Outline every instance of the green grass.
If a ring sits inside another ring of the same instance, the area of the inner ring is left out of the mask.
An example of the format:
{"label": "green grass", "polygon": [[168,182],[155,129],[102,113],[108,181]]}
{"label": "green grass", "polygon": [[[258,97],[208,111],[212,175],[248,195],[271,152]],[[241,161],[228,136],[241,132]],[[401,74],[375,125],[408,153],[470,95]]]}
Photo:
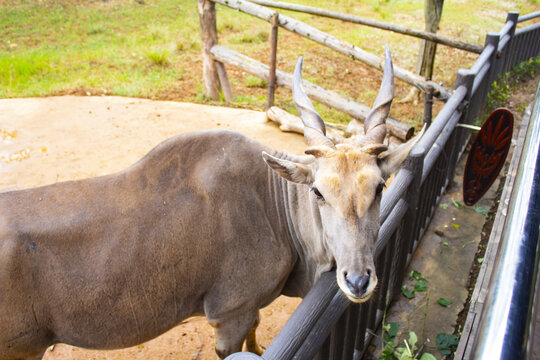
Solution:
{"label": "green grass", "polygon": [[[192,101],[208,101],[201,97],[202,79],[201,44],[196,0],[156,0],[148,1],[120,0],[12,0],[0,2],[0,98],[38,96],[67,93],[107,94]],[[278,69],[291,72],[299,55],[305,55],[304,76],[312,82],[371,105],[378,90],[378,74],[365,66],[284,30],[279,29]],[[539,0],[491,1],[468,0],[445,3],[440,29],[441,34],[478,44],[483,43],[486,32],[500,30],[509,9],[524,13],[540,9]],[[309,15],[283,11],[287,14],[382,57],[384,44],[390,44],[396,65],[414,71],[419,40],[379,30]],[[270,23],[218,5],[217,22],[220,43],[264,63],[268,63]],[[295,2],[416,28],[423,29],[423,0],[297,0]],[[229,74],[239,106],[254,107],[265,105],[266,83],[229,68]],[[435,79],[451,87],[458,67],[469,67],[477,56],[440,46],[436,60]],[[323,117],[345,123],[350,118],[338,112],[316,104]],[[275,100],[281,107],[293,108],[289,91],[280,91]],[[395,104],[393,116],[415,121],[419,117]],[[404,97],[410,87],[398,82],[397,97]]]}

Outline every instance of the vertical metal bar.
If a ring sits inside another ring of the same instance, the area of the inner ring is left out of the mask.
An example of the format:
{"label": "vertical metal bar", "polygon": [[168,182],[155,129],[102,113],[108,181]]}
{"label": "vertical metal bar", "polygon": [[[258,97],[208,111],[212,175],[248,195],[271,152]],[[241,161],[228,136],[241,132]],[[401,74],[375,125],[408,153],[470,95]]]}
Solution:
{"label": "vertical metal bar", "polygon": [[369,302],[369,306],[367,322],[367,329],[374,330],[375,330],[376,326],[377,305],[377,303],[376,299],[371,299]]}
{"label": "vertical metal bar", "polygon": [[394,294],[399,293],[401,287],[402,277],[405,270],[409,250],[414,243],[414,239],[412,231],[415,220],[418,215],[418,205],[419,195],[418,190],[422,175],[424,157],[426,149],[415,146],[411,151],[404,165],[405,169],[409,170],[412,174],[413,178],[409,187],[405,193],[405,200],[408,206],[407,211],[402,219],[399,227],[396,232],[397,242],[396,246],[397,250],[393,259],[394,269],[393,283],[391,284],[391,288]]}
{"label": "vertical metal bar", "polygon": [[338,360],[342,359],[342,355],[345,339],[347,335],[346,330],[347,320],[351,306],[350,304],[348,308],[343,314],[333,328],[330,335],[330,346],[329,359],[333,359]]}
{"label": "vertical metal bar", "polygon": [[270,41],[271,39],[271,46],[269,70],[268,95],[268,101],[267,108],[273,107],[274,103],[274,99],[276,83],[276,65],[277,49],[279,14],[276,12],[272,17],[272,27]]}
{"label": "vertical metal bar", "polygon": [[[378,271],[382,270],[382,275],[380,278],[381,282],[380,286],[378,290],[379,291],[377,299],[378,306],[377,307],[378,309],[385,310],[389,299],[388,294],[388,285],[391,271],[390,266],[385,266],[391,263],[392,256],[391,251],[390,242],[384,249],[381,254],[378,260],[376,265],[378,275],[380,272]],[[392,237],[395,238],[395,236]]]}
{"label": "vertical metal bar", "polygon": [[365,336],[367,325],[367,315],[369,308],[367,303],[363,303],[360,307],[360,314],[356,334],[355,349],[360,352],[364,351],[365,343]]}
{"label": "vertical metal bar", "polygon": [[[522,41],[524,47],[525,45],[526,52],[525,56],[520,59],[520,62],[523,61],[527,60],[532,57],[533,57],[535,53],[533,52],[534,48],[534,40],[531,35],[532,35],[532,32],[528,32],[524,33],[524,36],[520,36],[520,37],[526,39],[526,41]],[[522,53],[523,51],[524,50],[519,51]]]}
{"label": "vertical metal bar", "polygon": [[453,131],[449,138],[445,147],[448,149],[448,162],[446,166],[447,171],[445,175],[445,181],[452,182],[455,172],[455,165],[457,164],[459,152],[462,142],[462,136],[461,138],[462,133],[460,132],[461,128],[457,127]]}
{"label": "vertical metal bar", "polygon": [[330,335],[325,341],[317,354],[314,358],[314,360],[329,360],[330,346]]}
{"label": "vertical metal bar", "polygon": [[352,359],[354,354],[354,347],[355,343],[357,326],[359,319],[360,305],[352,303],[349,308],[347,316],[344,345],[343,348],[343,352],[341,358],[345,360]]}

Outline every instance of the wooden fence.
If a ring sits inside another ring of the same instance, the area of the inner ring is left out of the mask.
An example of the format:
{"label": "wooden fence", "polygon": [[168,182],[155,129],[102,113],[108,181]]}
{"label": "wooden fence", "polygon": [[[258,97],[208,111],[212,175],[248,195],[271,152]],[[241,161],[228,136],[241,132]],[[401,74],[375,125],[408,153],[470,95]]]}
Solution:
{"label": "wooden fence", "polygon": [[[540,23],[516,31],[517,22],[540,16],[536,13],[519,19],[517,12],[510,12],[501,32],[488,34],[483,48],[475,64],[469,69],[459,69],[453,90],[445,89],[403,69],[396,68],[396,77],[414,85],[434,89],[439,95],[448,97],[445,105],[409,156],[406,162],[382,197],[380,218],[381,226],[375,250],[376,269],[379,280],[378,292],[365,304],[352,304],[338,288],[334,272],[323,274],[261,357],[250,353],[239,353],[229,356],[230,360],[253,359],[279,360],[296,359],[360,359],[382,319],[385,308],[399,292],[406,267],[436,208],[440,197],[453,177],[456,165],[469,138],[469,132],[456,124],[471,124],[484,107],[489,89],[495,78],[520,62],[540,53]],[[270,22],[275,29],[279,25],[355,58],[364,57],[372,66],[379,68],[382,60],[354,46],[347,44],[305,24],[264,7],[245,0],[198,0],[204,46],[203,53],[204,59],[205,85],[210,93],[219,91],[220,83],[226,95],[231,94],[223,63],[236,66],[245,71],[269,80],[272,67],[261,64],[247,57],[217,45],[214,2],[242,11]],[[347,98],[327,96],[337,94],[304,82],[307,94],[317,101],[331,106],[339,103],[341,110],[359,118],[365,117],[367,109]],[[276,85],[291,87],[291,81],[288,74],[275,72]]]}

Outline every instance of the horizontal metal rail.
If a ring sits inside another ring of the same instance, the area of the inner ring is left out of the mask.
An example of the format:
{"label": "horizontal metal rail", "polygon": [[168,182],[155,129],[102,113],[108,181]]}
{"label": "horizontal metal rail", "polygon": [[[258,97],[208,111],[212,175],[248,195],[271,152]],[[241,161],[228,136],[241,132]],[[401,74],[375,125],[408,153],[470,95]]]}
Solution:
{"label": "horizontal metal rail", "polygon": [[517,21],[518,23],[534,19],[540,17],[540,11],[536,11],[526,15],[520,16]]}

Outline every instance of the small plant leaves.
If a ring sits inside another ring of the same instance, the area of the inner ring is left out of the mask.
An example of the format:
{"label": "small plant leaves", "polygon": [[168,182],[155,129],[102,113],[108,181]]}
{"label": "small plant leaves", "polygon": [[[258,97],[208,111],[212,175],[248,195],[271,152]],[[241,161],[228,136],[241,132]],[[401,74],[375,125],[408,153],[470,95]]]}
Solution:
{"label": "small plant leaves", "polygon": [[443,203],[439,204],[439,208],[443,209],[447,209],[448,208],[448,204],[441,204]]}
{"label": "small plant leaves", "polygon": [[415,270],[412,270],[409,276],[409,280],[413,280],[413,279],[418,281],[419,280],[425,280],[425,279],[421,274],[421,273]]}
{"label": "small plant leaves", "polygon": [[387,331],[388,335],[392,337],[394,337],[397,335],[399,328],[399,324],[396,322],[391,322],[386,324],[389,325],[389,329]]}
{"label": "small plant leaves", "polygon": [[394,345],[390,343],[387,343],[381,352],[383,356],[380,357],[379,360],[391,360],[393,357],[394,349]]}
{"label": "small plant leaves", "polygon": [[402,293],[406,298],[411,299],[415,298],[415,296],[414,291],[409,290],[409,288],[405,285],[404,284],[401,288]]}
{"label": "small plant leaves", "polygon": [[447,307],[452,304],[452,302],[446,299],[441,297],[437,301],[438,304],[444,307]]}
{"label": "small plant leaves", "polygon": [[483,215],[488,215],[489,213],[489,211],[483,207],[481,206],[475,206],[474,209],[475,212]]}
{"label": "small plant leaves", "polygon": [[429,353],[426,353],[422,354],[422,355],[419,360],[437,360],[435,356]]}
{"label": "small plant leaves", "polygon": [[460,203],[460,202],[453,199],[451,199],[453,205],[458,209],[459,209],[463,208],[463,204]]}
{"label": "small plant leaves", "polygon": [[418,280],[414,286],[414,290],[417,292],[425,292],[426,290],[426,283],[424,279],[420,280]]}
{"label": "small plant leaves", "polygon": [[410,331],[409,334],[409,342],[411,350],[413,353],[417,349],[416,344],[418,340],[417,336],[414,331]]}
{"label": "small plant leaves", "polygon": [[461,228],[460,227],[460,225],[458,224],[452,224],[453,227],[457,229]]}
{"label": "small plant leaves", "polygon": [[477,262],[480,264],[482,264],[484,260],[484,258],[477,258]]}
{"label": "small plant leaves", "polygon": [[383,338],[385,342],[385,343],[390,344],[394,347],[394,338],[397,334],[399,329],[399,324],[396,322],[388,322],[390,323],[385,323],[383,326]]}
{"label": "small plant leaves", "polygon": [[442,355],[448,355],[452,353],[456,348],[458,344],[458,342],[456,336],[452,334],[441,333],[437,335],[436,339],[436,343],[438,348]]}
{"label": "small plant leaves", "polygon": [[442,245],[448,247],[449,245],[449,243],[445,241],[445,242],[442,243]]}

